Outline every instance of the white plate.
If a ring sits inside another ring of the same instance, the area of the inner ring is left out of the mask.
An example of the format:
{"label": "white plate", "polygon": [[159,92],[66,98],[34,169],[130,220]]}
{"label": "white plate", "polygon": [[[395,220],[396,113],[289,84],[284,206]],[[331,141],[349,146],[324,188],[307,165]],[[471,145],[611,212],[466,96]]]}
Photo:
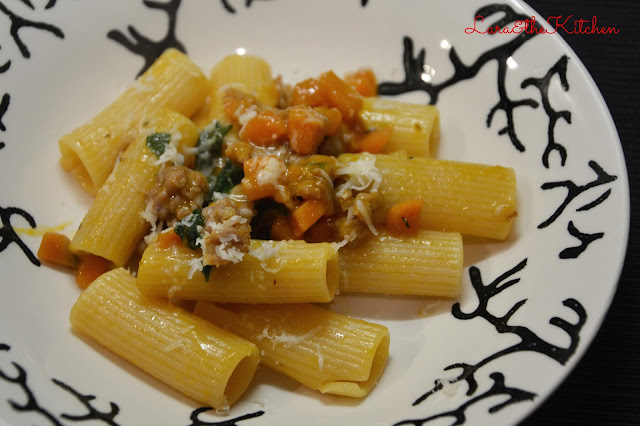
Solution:
{"label": "white plate", "polygon": [[[601,96],[579,60],[557,35],[467,34],[478,14],[486,17],[475,26],[480,31],[520,14],[524,18],[535,14],[527,5],[511,0],[484,9],[490,2],[346,0],[328,2],[262,1],[172,1],[162,8],[140,1],[0,1],[0,142],[0,216],[0,424],[32,424],[205,425],[360,424],[364,425],[425,424],[514,424],[531,412],[566,376],[593,338],[610,303],[621,270],[629,224],[629,193],[626,172],[617,133]],[[365,65],[374,68],[386,91],[405,92],[400,98],[425,103],[435,95],[441,112],[442,158],[513,166],[518,176],[519,217],[508,242],[466,241],[463,292],[457,303],[422,298],[341,296],[331,308],[387,325],[393,335],[388,367],[375,390],[362,402],[322,395],[261,368],[249,390],[229,413],[216,415],[163,385],[70,330],[67,313],[79,293],[68,272],[34,264],[40,237],[24,232],[37,224],[36,231],[66,225],[61,231],[71,235],[92,201],[59,166],[58,138],[99,111],[139,73],[150,50],[152,56],[171,43],[180,45],[206,71],[222,57],[239,49],[265,57],[288,82],[333,69],[339,74]]]}

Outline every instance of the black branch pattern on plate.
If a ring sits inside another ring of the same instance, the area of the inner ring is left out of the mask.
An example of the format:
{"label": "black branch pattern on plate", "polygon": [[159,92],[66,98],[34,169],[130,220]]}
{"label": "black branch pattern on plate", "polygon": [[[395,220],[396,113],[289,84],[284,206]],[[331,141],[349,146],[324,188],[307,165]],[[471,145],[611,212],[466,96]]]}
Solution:
{"label": "black branch pattern on plate", "polygon": [[[34,10],[36,9],[30,0],[19,0],[30,8]],[[47,4],[45,5],[45,9],[49,9],[54,6],[55,6],[56,2],[56,0],[49,0]]]}
{"label": "black branch pattern on plate", "polygon": [[[536,100],[529,98],[515,100],[510,98],[507,92],[505,83],[509,57],[525,43],[537,35],[537,30],[541,29],[540,25],[535,23],[531,31],[524,31],[505,43],[484,52],[470,65],[464,64],[453,46],[449,52],[449,58],[454,68],[454,73],[450,78],[440,83],[433,83],[423,80],[426,53],[425,49],[421,49],[418,55],[414,57],[414,41],[409,37],[404,37],[404,44],[403,65],[405,73],[405,80],[399,83],[389,82],[382,82],[377,89],[381,95],[396,95],[413,91],[424,91],[429,95],[431,104],[436,104],[440,93],[447,88],[467,79],[474,78],[487,63],[494,60],[498,63],[497,84],[499,99],[496,105],[491,108],[487,116],[486,125],[490,127],[496,112],[502,110],[506,117],[506,126],[497,131],[499,135],[507,134],[513,146],[520,152],[525,152],[525,147],[516,134],[513,114],[516,108],[525,106],[533,108],[538,108],[539,104]],[[507,4],[492,4],[479,9],[474,16],[482,16],[486,18],[496,14],[503,15],[489,26],[493,27],[498,26],[502,28],[518,21],[525,21],[531,17],[516,12]]]}
{"label": "black branch pattern on plate", "polygon": [[[64,35],[61,29],[49,23],[30,20],[15,13],[8,8],[4,3],[0,1],[0,13],[2,13],[8,17],[11,23],[9,32],[11,36],[24,58],[30,58],[31,54],[26,44],[22,40],[20,36],[20,30],[24,28],[33,28],[47,32],[61,39],[64,39]],[[54,1],[52,5],[47,5],[50,9],[56,1]],[[33,5],[27,2],[29,6],[33,9]]]}
{"label": "black branch pattern on plate", "polygon": [[[0,379],[14,385],[22,391],[26,400],[24,403],[19,403],[11,399],[6,400],[15,411],[23,413],[32,413],[39,414],[55,426],[63,426],[52,413],[39,405],[32,390],[27,382],[27,371],[19,364],[13,361],[11,363],[16,373],[10,375],[0,368]],[[10,346],[0,342],[0,352],[9,352]]]}
{"label": "black branch pattern on plate", "polygon": [[[589,167],[596,173],[596,178],[582,185],[578,185],[570,180],[547,182],[540,187],[544,190],[554,189],[562,187],[566,188],[567,192],[565,199],[557,208],[551,216],[538,225],[539,229],[545,228],[553,223],[563,212],[574,199],[583,193],[597,187],[608,184],[616,180],[617,176],[608,174],[596,161],[592,160],[588,162]],[[584,211],[592,209],[607,199],[611,193],[611,189],[608,189],[594,200],[576,209],[576,211]]]}
{"label": "black branch pattern on plate", "polygon": [[37,266],[40,266],[40,262],[29,248],[20,238],[13,228],[11,221],[11,217],[14,215],[22,216],[32,228],[36,228],[36,223],[33,217],[25,211],[16,207],[10,207],[4,208],[0,207],[0,219],[3,225],[0,229],[0,253],[8,247],[10,243],[16,243],[32,263]]}
{"label": "black branch pattern on plate", "polygon": [[603,237],[605,233],[601,232],[595,233],[590,234],[581,232],[575,227],[573,221],[569,221],[567,229],[569,233],[580,241],[580,245],[578,246],[566,248],[559,253],[559,257],[562,259],[575,259],[586,250],[589,245],[594,241]]}
{"label": "black branch pattern on plate", "polygon": [[[14,410],[23,413],[32,413],[37,414],[43,417],[53,426],[62,426],[64,425],[52,411],[42,406],[38,402],[34,392],[28,382],[28,376],[27,372],[23,366],[14,361],[11,361],[15,374],[8,374],[0,368],[0,379],[14,385],[21,390],[26,400],[24,403],[19,403],[11,399],[6,400]],[[110,403],[111,411],[103,413],[91,405],[91,401],[96,397],[92,395],[84,395],[77,391],[67,384],[57,379],[52,379],[52,382],[72,395],[86,408],[87,413],[82,415],[75,415],[63,414],[59,417],[76,422],[87,421],[100,421],[111,426],[119,426],[114,419],[119,412],[118,406],[112,402]],[[0,352],[9,352],[10,346],[0,342]]]}
{"label": "black branch pattern on plate", "polygon": [[213,408],[209,407],[202,407],[195,410],[191,413],[190,420],[193,422],[188,426],[239,426],[239,422],[250,419],[256,418],[261,416],[266,413],[263,411],[259,411],[241,416],[230,419],[225,420],[218,422],[209,422],[199,419],[200,414],[213,410]]}
{"label": "black branch pattern on plate", "polygon": [[[484,400],[497,396],[502,397],[502,402],[492,406],[488,409],[489,413],[494,413],[512,404],[524,401],[532,401],[537,395],[527,391],[512,387],[508,387],[505,383],[505,378],[503,374],[499,372],[494,372],[489,376],[494,382],[491,388],[485,392],[475,397],[470,399],[455,409],[424,418],[419,419],[405,420],[397,423],[393,426],[410,425],[421,426],[431,421],[452,416],[455,420],[452,426],[466,423],[466,410],[470,407]],[[506,395],[506,400],[503,399]]]}
{"label": "black branch pattern on plate", "polygon": [[549,169],[549,159],[550,155],[553,151],[557,151],[560,157],[561,166],[565,165],[567,157],[567,152],[565,147],[556,141],[555,136],[555,127],[560,118],[571,125],[571,112],[566,110],[557,111],[551,106],[549,94],[549,90],[552,78],[556,75],[559,77],[562,90],[566,92],[570,89],[566,74],[569,57],[564,54],[559,61],[553,66],[549,70],[545,76],[541,78],[528,78],[522,82],[521,87],[525,88],[529,86],[534,86],[540,91],[543,108],[549,118],[547,134],[547,145],[544,151],[542,158],[543,165]]}
{"label": "black branch pattern on plate", "polygon": [[118,405],[113,402],[110,402],[110,412],[102,412],[94,407],[90,402],[97,398],[93,395],[86,395],[82,394],[67,384],[57,379],[51,379],[55,384],[75,396],[76,398],[87,411],[85,414],[78,415],[66,414],[61,414],[61,417],[76,422],[94,420],[99,420],[111,426],[119,426],[119,424],[115,422],[115,418],[120,411]]}
{"label": "black branch pattern on plate", "polygon": [[[483,367],[493,361],[511,354],[524,351],[535,352],[546,356],[563,365],[570,359],[577,349],[580,339],[580,332],[587,319],[587,313],[583,306],[575,299],[566,299],[562,304],[578,315],[578,320],[575,324],[556,316],[548,320],[550,324],[561,329],[566,332],[570,339],[568,347],[561,347],[547,342],[525,326],[508,324],[510,319],[526,302],[526,298],[514,304],[508,312],[500,317],[489,312],[489,302],[495,297],[505,290],[520,282],[520,278],[511,278],[526,267],[527,259],[524,259],[515,266],[498,277],[488,284],[484,284],[479,268],[474,266],[469,269],[470,280],[478,298],[478,305],[475,310],[469,313],[463,312],[458,302],[452,306],[452,313],[455,318],[462,320],[470,320],[476,318],[482,318],[492,325],[498,333],[503,334],[507,333],[519,337],[520,341],[513,345],[498,351],[473,365],[463,362],[450,365],[444,370],[460,369],[461,373],[455,378],[450,380],[437,380],[434,387],[418,398],[412,405],[418,405],[424,401],[430,396],[443,389],[445,381],[450,384],[462,381],[466,382],[468,387],[467,395],[472,396],[478,388],[476,373]],[[512,402],[518,402],[517,398]]]}
{"label": "black branch pattern on plate", "polygon": [[[10,95],[7,93],[5,93],[0,101],[0,131],[4,132],[7,129],[5,123],[4,125],[3,119],[5,114],[8,110],[10,103]],[[0,149],[4,148],[5,144],[5,143],[0,141]]]}
{"label": "black branch pattern on plate", "polygon": [[[53,378],[52,382],[57,386],[74,397],[85,412],[81,414],[74,414],[64,413],[57,415],[51,410],[44,407],[39,403],[33,389],[29,383],[27,370],[20,364],[15,361],[9,361],[14,371],[8,372],[0,366],[0,379],[14,386],[21,391],[23,402],[17,402],[9,397],[7,402],[16,412],[36,414],[47,420],[48,424],[55,426],[65,426],[61,419],[71,421],[75,423],[86,422],[93,424],[97,421],[110,426],[119,426],[122,425],[115,420],[120,411],[119,405],[110,401],[108,411],[102,411],[93,405],[96,396],[82,393],[63,381]],[[209,407],[201,407],[191,412],[189,426],[240,426],[240,422],[262,416],[266,412],[260,411],[216,422],[210,422],[199,419],[200,415],[213,409]],[[8,344],[0,343],[0,354],[9,352],[11,348]]]}
{"label": "black branch pattern on plate", "polygon": [[[225,10],[230,13],[233,14],[237,13],[237,8],[233,7],[229,0],[221,0],[222,5]],[[259,0],[257,0],[245,0],[245,7],[249,9],[252,5],[252,4]],[[260,0],[261,1],[271,1],[269,0]]]}
{"label": "black branch pattern on plate", "polygon": [[143,4],[150,9],[157,9],[166,12],[168,19],[168,24],[167,31],[164,37],[160,40],[155,41],[143,35],[133,26],[129,24],[128,29],[131,39],[118,29],[110,30],[107,34],[108,38],[120,44],[133,53],[143,57],[145,62],[142,68],[138,73],[139,76],[150,67],[157,58],[168,48],[175,48],[183,52],[187,52],[184,46],[176,37],[177,14],[182,0],[170,0],[164,3],[156,1],[144,0]]}
{"label": "black branch pattern on plate", "polygon": [[[30,20],[15,13],[6,6],[4,2],[0,1],[0,13],[4,14],[10,20],[9,34],[18,48],[21,54],[24,58],[29,59],[31,54],[27,46],[22,40],[20,36],[20,30],[29,27],[48,32],[59,38],[64,39],[64,34],[59,28],[51,24],[37,21]],[[1,121],[8,109],[10,101],[10,93],[4,93],[0,102],[0,131],[6,131],[6,125]],[[0,64],[0,74],[7,73],[13,62],[9,59]],[[35,8],[29,0],[20,0],[31,9],[35,11]],[[55,5],[55,0],[50,0],[44,8],[49,9]],[[5,142],[0,141],[0,150],[6,146]]]}
{"label": "black branch pattern on plate", "polygon": [[[11,65],[11,60],[7,60],[7,61],[1,64],[0,67],[0,74],[4,73],[9,70],[9,69]],[[1,50],[1,45],[0,48]]]}

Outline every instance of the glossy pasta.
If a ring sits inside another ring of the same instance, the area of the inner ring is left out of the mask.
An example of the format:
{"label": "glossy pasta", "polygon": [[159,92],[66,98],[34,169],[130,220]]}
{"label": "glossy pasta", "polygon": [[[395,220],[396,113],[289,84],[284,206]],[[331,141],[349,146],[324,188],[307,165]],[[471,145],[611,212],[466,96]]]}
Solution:
{"label": "glossy pasta", "polygon": [[169,108],[188,116],[194,113],[205,99],[207,87],[207,79],[197,66],[184,54],[175,49],[169,49],[128,89],[96,116],[85,124],[60,138],[59,143],[62,167],[73,175],[87,192],[94,196],[107,179],[113,168],[119,155],[135,138],[140,124],[144,118],[158,108]]}
{"label": "glossy pasta", "polygon": [[388,329],[383,326],[352,318],[309,304],[257,305],[230,304],[223,307],[200,301],[196,306],[194,313],[254,343],[259,347],[263,364],[321,392],[353,397],[365,397],[374,387],[381,375],[388,357],[390,339]]}
{"label": "glossy pasta", "polygon": [[118,268],[104,274],[90,285],[80,296],[71,310],[70,320],[73,327],[150,374],[194,399],[220,409],[226,409],[238,399],[247,388],[256,369],[259,359],[257,346],[161,299],[143,297],[136,288],[135,279],[124,269]]}
{"label": "glossy pasta", "polygon": [[156,175],[164,163],[147,145],[148,135],[165,133],[171,135],[165,153],[174,152],[173,160],[179,157],[184,148],[194,146],[198,138],[198,129],[188,118],[176,112],[166,109],[158,109],[148,118],[135,142],[128,147],[104,186],[100,188],[95,200],[83,220],[71,243],[71,250],[100,256],[112,262],[117,266],[122,266],[127,262],[142,239],[149,231],[151,224],[142,216],[146,208],[145,196],[154,184]]}
{"label": "glossy pasta", "polygon": [[[506,167],[434,159],[440,140],[440,113],[434,105],[412,105],[376,96],[377,85],[373,71],[362,69],[341,78],[330,70],[292,85],[273,77],[269,63],[256,56],[234,55],[223,58],[211,71],[208,80],[187,57],[171,48],[127,91],[90,122],[60,139],[61,163],[96,198],[64,254],[65,263],[100,276],[80,295],[70,314],[73,327],[192,398],[217,408],[229,408],[247,388],[258,362],[320,392],[358,398],[366,397],[381,379],[390,353],[391,338],[385,326],[342,315],[312,304],[329,303],[342,292],[457,297],[462,289],[463,252],[462,234],[506,240],[517,212],[515,171]],[[107,267],[93,267],[96,258],[107,263]]]}
{"label": "glossy pasta", "polygon": [[146,249],[140,263],[137,284],[142,293],[152,296],[159,297],[220,302],[265,303],[293,303],[314,302],[323,303],[330,302],[334,297],[338,287],[339,271],[339,255],[329,243],[307,243],[303,241],[262,241],[254,240],[252,244],[252,249],[242,262],[223,266],[212,270],[207,281],[201,272],[196,272],[192,265],[198,262],[199,254],[181,245],[173,245],[162,249],[156,242]]}
{"label": "glossy pasta", "polygon": [[395,294],[449,297],[457,297],[460,291],[463,266],[463,253],[462,236],[458,233],[422,230],[410,237],[398,237],[383,231],[359,243],[344,247],[340,252],[340,292]]}
{"label": "glossy pasta", "polygon": [[[377,154],[375,162],[382,176],[380,187],[380,208],[374,212],[373,222],[383,224],[392,205],[404,200],[418,198],[426,201],[421,216],[421,225],[428,229],[443,230],[476,236],[493,238],[502,240],[507,238],[513,221],[517,215],[516,204],[516,177],[513,169],[505,167],[408,156],[400,154]],[[358,154],[342,154],[339,161],[348,162],[356,161],[362,156]]]}

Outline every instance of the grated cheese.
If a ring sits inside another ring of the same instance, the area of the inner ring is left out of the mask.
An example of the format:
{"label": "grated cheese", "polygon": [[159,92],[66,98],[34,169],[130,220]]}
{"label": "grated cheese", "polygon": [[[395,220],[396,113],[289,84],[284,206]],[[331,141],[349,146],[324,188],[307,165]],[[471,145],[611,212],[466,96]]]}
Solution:
{"label": "grated cheese", "polygon": [[258,111],[255,105],[249,106],[251,107],[246,108],[241,104],[235,112],[236,116],[238,117],[238,121],[241,126],[245,126],[247,122],[258,115]]}
{"label": "grated cheese", "polygon": [[324,358],[322,353],[321,352],[320,346],[317,342],[316,344],[317,352],[318,364],[318,368],[320,372],[322,372],[324,368]]}
{"label": "grated cheese", "polygon": [[342,241],[338,242],[334,242],[330,243],[332,248],[334,249],[334,252],[338,252],[339,250],[340,249],[356,239],[356,235],[355,231],[353,231],[349,234],[345,235],[344,239]]}
{"label": "grated cheese", "polygon": [[167,353],[176,349],[179,348],[183,347],[183,340],[179,338],[171,342],[166,346],[163,349],[163,353]]}
{"label": "grated cheese", "polygon": [[358,199],[356,201],[356,205],[365,222],[365,223],[373,234],[377,236],[378,232],[374,226],[370,217],[364,206],[362,200]]}
{"label": "grated cheese", "polygon": [[[222,260],[229,261],[233,263],[237,263],[241,261],[245,253],[234,247],[228,247],[229,243],[241,241],[237,234],[229,234],[220,237],[220,243],[214,246],[214,253]],[[249,222],[246,218],[239,215],[234,215],[222,222],[207,222],[205,232],[205,236],[196,240],[196,243],[200,245],[205,255],[206,247],[205,240],[206,236],[216,232],[224,233],[237,224],[243,224]]]}
{"label": "grated cheese", "polygon": [[226,247],[226,243],[221,243],[223,244],[216,245],[214,249],[216,254],[220,259],[229,261],[233,263],[237,263],[241,261],[244,256],[244,252],[241,251],[234,247]]}
{"label": "grated cheese", "polygon": [[323,327],[319,325],[308,332],[300,336],[296,336],[282,331],[280,335],[277,334],[277,330],[274,330],[273,335],[269,333],[270,327],[269,325],[263,330],[261,334],[255,337],[259,340],[267,339],[271,341],[274,347],[278,344],[282,344],[286,349],[299,344],[304,341],[314,336],[320,332]]}
{"label": "grated cheese", "polygon": [[140,216],[148,222],[151,226],[150,232],[144,238],[145,244],[150,245],[156,238],[162,230],[162,226],[157,226],[157,215],[153,213],[153,203],[151,199],[146,202],[145,211],[140,212]]}
{"label": "grated cheese", "polygon": [[195,329],[195,325],[190,325],[180,330],[180,332],[179,333],[183,335],[188,332],[194,329]]}
{"label": "grated cheese", "polygon": [[370,154],[363,154],[358,160],[346,163],[337,169],[337,176],[347,176],[348,180],[344,183],[338,186],[336,195],[341,198],[345,196],[349,190],[362,191],[370,187],[370,192],[377,192],[382,181],[382,177],[375,164],[376,159],[374,155]]}
{"label": "grated cheese", "polygon": [[183,154],[179,153],[177,149],[178,143],[182,138],[182,134],[176,129],[178,128],[173,128],[170,132],[171,137],[169,144],[165,145],[165,150],[153,164],[156,165],[161,165],[163,166],[167,163],[171,163],[180,165],[184,164],[185,159]]}
{"label": "grated cheese", "polygon": [[279,180],[287,171],[286,165],[280,160],[275,157],[269,157],[262,157],[261,166],[258,171],[256,177],[256,183],[260,186],[265,186],[270,185],[274,187],[278,186]]}
{"label": "grated cheese", "polygon": [[426,304],[418,313],[418,317],[423,318],[429,316],[431,312],[439,306],[441,302],[441,300],[436,300],[436,301]]}
{"label": "grated cheese", "polygon": [[286,243],[283,241],[261,241],[259,247],[250,249],[249,254],[254,257],[260,260],[262,269],[268,272],[275,273],[281,270],[285,263],[280,261],[277,268],[269,268],[265,262],[274,258],[279,254],[280,250]]}
{"label": "grated cheese", "polygon": [[200,257],[199,258],[195,258],[190,260],[188,263],[190,265],[190,269],[188,274],[188,278],[191,279],[196,271],[202,271],[203,269],[203,259],[204,258]]}

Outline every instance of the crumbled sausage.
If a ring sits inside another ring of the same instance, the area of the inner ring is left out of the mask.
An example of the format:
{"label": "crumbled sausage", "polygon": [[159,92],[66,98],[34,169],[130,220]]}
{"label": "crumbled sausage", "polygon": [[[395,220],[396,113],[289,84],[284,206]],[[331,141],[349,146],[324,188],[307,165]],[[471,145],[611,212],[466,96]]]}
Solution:
{"label": "crumbled sausage", "polygon": [[251,231],[250,220],[255,214],[252,204],[241,191],[240,186],[236,186],[231,192],[229,198],[221,199],[211,204],[201,211],[205,222],[204,232],[203,265],[221,266],[230,263],[238,263],[249,249]]}
{"label": "crumbled sausage", "polygon": [[201,207],[204,201],[204,198],[208,191],[208,184],[206,179],[203,174],[183,166],[177,165],[173,165],[162,168],[158,174],[156,184],[146,195],[146,201],[152,203],[151,212],[161,221],[171,226],[176,222],[189,215],[193,210]]}

